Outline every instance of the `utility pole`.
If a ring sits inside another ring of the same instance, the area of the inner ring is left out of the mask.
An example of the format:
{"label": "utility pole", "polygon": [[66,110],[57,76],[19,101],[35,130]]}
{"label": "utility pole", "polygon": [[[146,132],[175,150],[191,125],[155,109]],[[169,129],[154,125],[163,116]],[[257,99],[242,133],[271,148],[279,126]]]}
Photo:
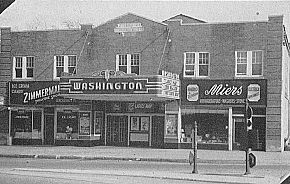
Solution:
{"label": "utility pole", "polygon": [[248,98],[246,98],[245,109],[245,128],[246,126],[245,131],[246,129],[245,136],[246,137],[245,144],[246,161],[246,171],[244,175],[248,175],[252,173],[250,172],[249,157],[249,130],[252,129],[252,118],[251,120],[252,114],[252,110],[250,106],[249,105]]}
{"label": "utility pole", "polygon": [[193,169],[192,173],[198,174],[196,173],[198,173],[197,168],[197,123],[195,120],[194,124],[194,128],[192,130],[192,146],[194,153]]}

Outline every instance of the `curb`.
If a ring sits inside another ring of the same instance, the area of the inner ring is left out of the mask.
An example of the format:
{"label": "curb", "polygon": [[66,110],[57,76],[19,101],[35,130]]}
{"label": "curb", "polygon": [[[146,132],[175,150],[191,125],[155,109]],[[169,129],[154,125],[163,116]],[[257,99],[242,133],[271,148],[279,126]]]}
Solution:
{"label": "curb", "polygon": [[252,184],[263,183],[272,183],[270,184],[278,183],[279,178],[273,177],[267,177],[252,175],[247,175],[247,176],[239,174],[234,175],[220,174],[205,174],[207,173],[201,174],[184,173],[182,174],[178,173],[156,172],[141,172],[143,173],[138,172],[124,171],[120,172],[115,170],[110,170],[108,173],[108,170],[77,170],[71,169],[73,170],[61,169],[43,169],[23,168],[17,168],[13,170],[26,171],[52,173],[59,173],[82,174],[104,175],[121,176],[126,176],[137,177],[152,178],[165,179],[185,181],[213,183],[243,184],[244,183]]}
{"label": "curb", "polygon": [[[17,154],[0,154],[0,158],[21,158],[40,159],[67,159],[92,160],[111,160],[130,161],[136,161],[155,162],[162,162],[181,163],[189,163],[189,159],[173,159],[153,158],[144,158],[124,157],[106,157],[102,156],[98,157],[99,156],[94,157],[90,156],[78,156],[70,155],[72,156],[60,155],[37,155]],[[197,159],[197,163],[220,164],[237,164],[237,165],[246,163],[242,160],[205,160]]]}

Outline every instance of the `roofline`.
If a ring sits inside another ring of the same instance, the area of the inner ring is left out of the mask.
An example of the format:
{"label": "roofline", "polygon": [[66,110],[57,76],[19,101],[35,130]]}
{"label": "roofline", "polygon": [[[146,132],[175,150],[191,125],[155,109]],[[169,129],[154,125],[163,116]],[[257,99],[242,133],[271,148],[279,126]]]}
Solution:
{"label": "roofline", "polygon": [[[200,21],[200,23],[207,23],[207,22],[202,20],[191,17],[183,14],[179,14],[173,17],[179,16],[183,16],[188,18],[191,19],[198,21]],[[168,19],[163,21],[167,21],[174,20],[176,19],[172,19],[170,18]]]}
{"label": "roofline", "polygon": [[57,31],[81,31],[81,29],[75,28],[71,29],[50,29],[36,30],[25,30],[15,31],[11,31],[11,33],[15,33],[28,32],[42,32]]}
{"label": "roofline", "polygon": [[173,21],[171,22],[175,21],[179,21],[180,23],[180,25],[185,25],[183,26],[190,25],[203,25],[218,24],[227,24],[242,23],[265,23],[269,22],[265,20],[266,21],[246,21],[230,22],[217,22],[211,23],[207,22],[203,23],[183,23],[183,20],[181,19],[172,19],[167,21]]}
{"label": "roofline", "polygon": [[94,27],[95,28],[96,28],[103,25],[108,23],[116,19],[118,19],[124,16],[131,14],[135,16],[140,17],[147,20],[154,22],[155,22],[164,26],[167,26],[167,24],[153,20],[154,19],[151,19],[138,15],[134,13],[129,12],[127,13],[126,13],[122,15],[116,17],[109,20]]}

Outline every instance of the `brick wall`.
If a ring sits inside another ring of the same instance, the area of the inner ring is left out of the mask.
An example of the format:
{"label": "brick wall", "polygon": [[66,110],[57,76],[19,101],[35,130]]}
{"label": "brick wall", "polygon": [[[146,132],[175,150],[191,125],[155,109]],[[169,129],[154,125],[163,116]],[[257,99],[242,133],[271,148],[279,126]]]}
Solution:
{"label": "brick wall", "polygon": [[[266,151],[279,151],[283,150],[284,137],[281,136],[282,132],[281,121],[281,102],[282,80],[282,53],[283,23],[283,16],[275,16],[269,17],[269,21],[236,23],[206,24],[195,24],[181,25],[179,21],[168,21],[173,43],[172,41],[171,52],[175,53],[172,58],[171,68],[176,68],[176,72],[181,73],[183,64],[183,52],[210,52],[210,75],[209,79],[235,79],[235,51],[244,50],[242,51],[260,50],[264,50],[264,55],[263,78],[267,79],[267,88],[266,135]],[[284,122],[286,129],[288,126],[288,122]],[[284,115],[288,116],[289,112]]]}
{"label": "brick wall", "polygon": [[0,62],[0,96],[6,96],[6,84],[11,78],[11,32],[10,28],[0,28],[1,34],[1,43]]}
{"label": "brick wall", "polygon": [[170,67],[175,68],[177,73],[182,73],[183,66],[184,52],[210,52],[210,79],[231,79],[235,77],[235,51],[242,50],[263,50],[266,54],[267,42],[267,22],[232,23],[212,24],[203,24],[181,25],[179,21],[170,21],[169,28],[171,32],[172,40],[171,52],[175,54],[171,57]]}
{"label": "brick wall", "polygon": [[[116,70],[116,54],[127,54],[140,53],[141,57],[140,70],[140,75],[148,75],[152,74],[156,75],[161,58],[163,50],[167,35],[166,26],[141,17],[135,16],[131,14],[126,15],[108,22],[93,29],[93,31],[89,41],[90,42],[89,59],[85,61],[89,64],[83,66],[80,71],[88,71],[92,72],[107,69]],[[133,36],[129,36],[123,35],[120,33],[113,32],[119,23],[133,23],[141,23],[145,31],[138,32]],[[164,59],[162,62],[163,63],[167,62]]]}
{"label": "brick wall", "polygon": [[34,80],[53,80],[53,63],[55,55],[67,55],[71,54],[75,55],[79,58],[83,44],[85,39],[83,31],[79,30],[54,30],[50,31],[33,31],[17,32],[13,32],[11,38],[12,45],[12,49],[11,53],[13,57],[16,56],[35,56],[35,67]]}
{"label": "brick wall", "polygon": [[267,113],[266,111],[267,116],[266,129],[266,151],[282,151],[284,147],[284,141],[282,140],[285,138],[281,136],[282,132],[281,122],[282,118],[281,110],[281,106],[282,76],[282,55],[283,21],[283,16],[275,16],[269,17],[268,26],[267,24],[268,30],[267,55],[266,72],[265,76],[268,80],[268,85],[267,108]]}
{"label": "brick wall", "polygon": [[[6,87],[7,82],[11,80],[11,29],[9,28],[0,28],[1,34],[1,38],[0,65],[0,96],[4,97],[6,101],[7,100],[7,96]],[[7,138],[9,129],[8,120],[8,113],[7,109],[3,106],[0,106],[0,144],[6,144],[7,142]]]}

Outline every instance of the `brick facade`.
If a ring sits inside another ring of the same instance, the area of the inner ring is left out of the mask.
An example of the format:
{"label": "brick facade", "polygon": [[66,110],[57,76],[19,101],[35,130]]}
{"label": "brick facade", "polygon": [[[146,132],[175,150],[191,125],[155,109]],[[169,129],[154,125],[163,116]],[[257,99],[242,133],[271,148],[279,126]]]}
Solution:
{"label": "brick facade", "polygon": [[[11,80],[11,33],[11,29],[9,28],[0,28],[1,34],[0,33],[1,38],[0,57],[0,97],[3,98],[4,96],[4,100],[7,100],[7,91],[6,87],[7,81]],[[5,107],[1,103],[0,108],[0,123],[1,121],[0,128],[0,144],[6,144],[8,134],[9,130],[8,119],[8,114]],[[3,102],[6,104],[6,101]]]}
{"label": "brick facade", "polygon": [[[69,30],[36,31],[14,32],[10,32],[10,29],[1,29],[2,41],[2,51],[0,55],[0,95],[6,96],[6,82],[12,79],[12,57],[17,56],[35,56],[35,71],[33,80],[38,81],[49,81],[53,80],[53,64],[55,55],[67,55],[72,54],[77,56],[77,74],[90,74],[96,71],[107,70],[116,70],[116,54],[128,54],[139,53],[141,56],[140,71],[140,75],[157,75],[160,70],[166,70],[174,73],[183,74],[184,52],[206,52],[210,53],[210,67],[208,80],[217,79],[225,80],[232,79],[238,79],[235,75],[235,51],[243,51],[262,50],[264,54],[263,57],[263,76],[254,79],[267,79],[267,98],[266,117],[266,151],[282,151],[284,147],[284,140],[288,135],[288,122],[284,122],[282,127],[282,121],[284,114],[282,114],[283,103],[290,105],[287,99],[282,100],[282,94],[283,82],[282,73],[287,71],[289,77],[289,71],[282,70],[283,16],[270,16],[268,21],[250,22],[208,23],[182,15],[178,15],[160,23],[129,13],[116,18],[96,27],[92,27],[92,25],[82,25],[81,29]],[[122,23],[141,23],[144,30],[139,32],[129,34],[113,31]],[[289,117],[289,113],[284,115]]]}

